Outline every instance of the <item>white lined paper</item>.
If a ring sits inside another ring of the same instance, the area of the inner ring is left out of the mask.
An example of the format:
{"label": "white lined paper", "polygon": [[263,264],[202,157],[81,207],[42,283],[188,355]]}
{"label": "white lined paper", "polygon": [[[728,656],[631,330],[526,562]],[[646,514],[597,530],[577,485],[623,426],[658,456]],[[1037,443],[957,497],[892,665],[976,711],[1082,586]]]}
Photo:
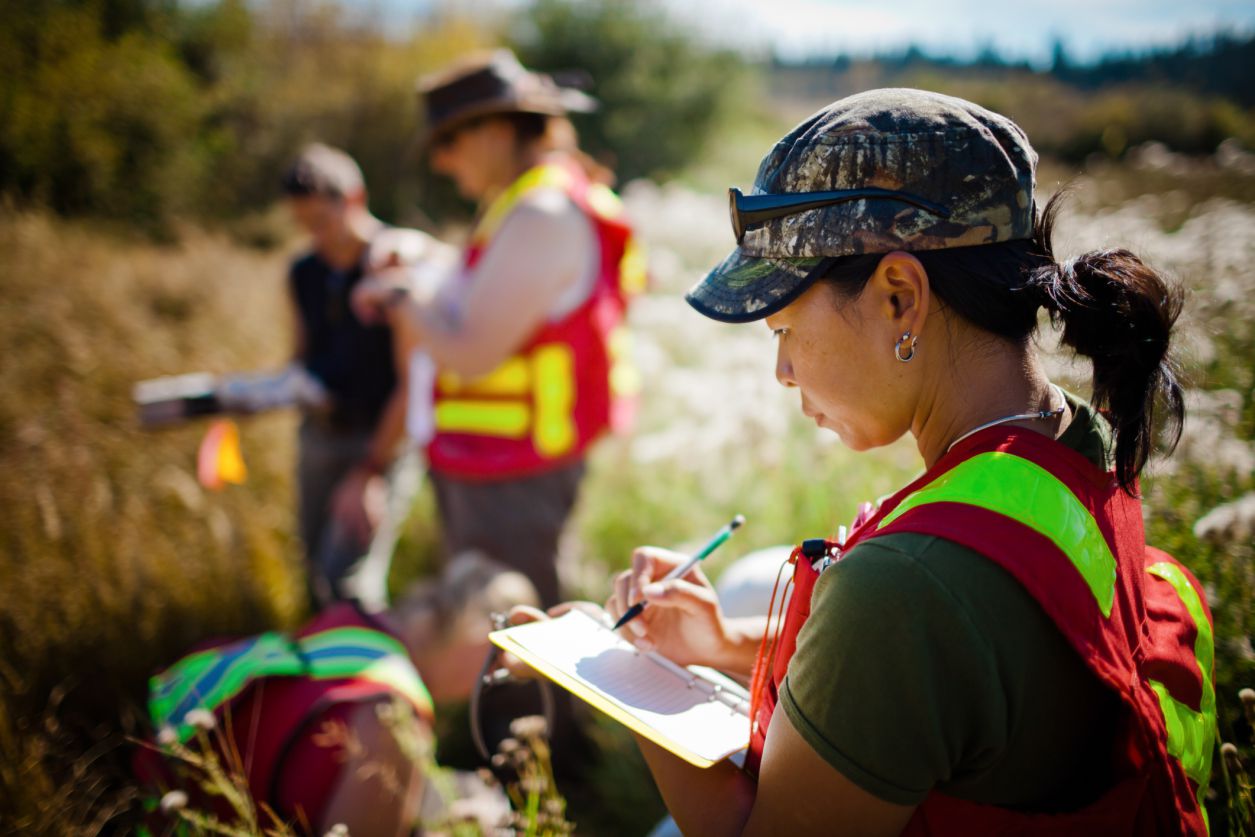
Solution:
{"label": "white lined paper", "polygon": [[[609,701],[657,733],[657,742],[666,747],[669,742],[709,761],[717,761],[747,746],[749,737],[748,695],[740,685],[710,670],[697,671],[680,666],[656,653],[644,653],[583,611],[574,610],[556,619],[519,626],[505,632],[518,647],[536,656],[580,685]],[[569,690],[582,697],[576,688]]]}

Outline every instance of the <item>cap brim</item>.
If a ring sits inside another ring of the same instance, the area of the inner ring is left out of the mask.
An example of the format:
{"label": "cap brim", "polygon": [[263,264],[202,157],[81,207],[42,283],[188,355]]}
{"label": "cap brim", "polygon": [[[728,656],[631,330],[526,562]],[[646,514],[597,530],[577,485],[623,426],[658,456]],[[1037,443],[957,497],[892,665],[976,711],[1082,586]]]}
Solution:
{"label": "cap brim", "polygon": [[760,320],[786,307],[806,290],[814,281],[825,273],[833,259],[828,257],[792,258],[774,259],[746,255],[740,246],[687,293],[685,299],[698,312],[712,319],[730,323],[742,323]]}

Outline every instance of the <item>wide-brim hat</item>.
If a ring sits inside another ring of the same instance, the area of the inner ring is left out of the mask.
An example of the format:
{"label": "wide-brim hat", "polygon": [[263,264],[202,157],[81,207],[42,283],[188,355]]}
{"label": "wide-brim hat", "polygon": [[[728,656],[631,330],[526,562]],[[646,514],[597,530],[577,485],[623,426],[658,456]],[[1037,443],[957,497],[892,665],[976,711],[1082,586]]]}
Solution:
{"label": "wide-brim hat", "polygon": [[488,115],[516,113],[531,113],[555,116],[595,111],[598,106],[597,100],[577,89],[559,84],[551,75],[527,70],[511,51],[503,49],[461,61],[453,67],[419,81],[420,107],[425,116],[425,126],[418,140],[423,147],[471,120]]}
{"label": "wide-brim hat", "polygon": [[699,313],[724,322],[745,322],[764,318],[788,305],[828,271],[836,259],[855,255],[944,249],[1029,239],[1034,225],[1036,155],[1023,131],[1007,118],[962,99],[919,90],[883,88],[847,97],[818,111],[783,137],[763,159],[750,194],[729,193],[738,247],[687,294],[686,299]]}

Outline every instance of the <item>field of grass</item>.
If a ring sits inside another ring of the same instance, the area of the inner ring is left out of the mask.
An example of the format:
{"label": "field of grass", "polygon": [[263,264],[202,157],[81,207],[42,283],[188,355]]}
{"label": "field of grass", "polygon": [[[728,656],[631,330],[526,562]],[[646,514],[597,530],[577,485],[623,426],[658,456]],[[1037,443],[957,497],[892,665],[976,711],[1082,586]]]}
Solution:
{"label": "field of grass", "polygon": [[[280,364],[287,352],[282,287],[287,250],[254,248],[223,232],[183,229],[176,244],[160,245],[35,214],[0,213],[0,699],[0,833],[94,833],[107,823],[124,831],[133,793],[126,777],[124,735],[138,731],[146,675],[199,639],[293,624],[302,617],[302,589],[292,510],[294,416],[273,414],[243,423],[247,484],[208,494],[194,479],[194,452],[202,427],[144,434],[133,422],[129,388],[141,378],[184,371],[246,369]],[[920,467],[909,441],[871,454],[852,454],[807,423],[772,377],[773,347],[765,327],[717,325],[691,314],[678,295],[732,245],[716,164],[675,184],[629,183],[624,195],[650,246],[656,286],[635,308],[636,355],[644,387],[639,425],[632,437],[608,440],[596,452],[561,567],[569,588],[598,601],[606,595],[606,578],[638,543],[689,546],[739,511],[749,520],[734,549],[713,560],[715,573],[740,551],[834,532],[860,501],[891,491]],[[1236,691],[1255,685],[1255,514],[1250,497],[1255,488],[1255,179],[1248,157],[1188,161],[1150,150],[1126,165],[1097,164],[1076,181],[1077,195],[1060,231],[1065,254],[1118,242],[1178,277],[1191,291],[1183,324],[1183,367],[1192,409],[1178,456],[1156,465],[1146,487],[1150,539],[1186,560],[1206,583],[1218,626],[1217,680],[1224,740],[1242,739]],[[640,834],[661,809],[639,761],[616,729],[598,726],[596,734],[609,753],[584,787],[567,789],[583,833]],[[430,497],[424,497],[402,541],[392,585],[398,588],[431,566],[436,549]],[[1084,391],[1085,375],[1058,357],[1050,367],[1058,379]],[[1043,186],[1072,177],[1070,171],[1046,167]]]}

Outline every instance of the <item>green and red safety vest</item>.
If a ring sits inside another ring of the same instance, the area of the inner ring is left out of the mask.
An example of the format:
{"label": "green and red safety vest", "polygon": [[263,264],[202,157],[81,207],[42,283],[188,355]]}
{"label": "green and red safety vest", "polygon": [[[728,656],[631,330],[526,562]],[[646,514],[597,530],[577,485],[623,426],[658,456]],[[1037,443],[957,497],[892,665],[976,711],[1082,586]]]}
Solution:
{"label": "green and red safety vest", "polygon": [[[210,646],[187,655],[150,679],[149,710],[155,729],[169,728],[181,743],[197,734],[187,715],[197,709],[211,712],[219,725],[208,741],[222,754],[243,760],[238,767],[254,800],[269,807],[284,819],[304,817],[316,819],[342,769],[340,748],[315,746],[296,760],[290,757],[326,718],[346,718],[345,710],[364,703],[400,698],[429,724],[433,717],[433,703],[404,646],[385,626],[350,603],[334,603],[294,634],[272,632]],[[203,795],[196,784],[182,783],[160,749],[144,747],[133,752],[132,765],[141,784],[160,789],[181,786],[195,794],[195,806],[228,818],[234,814],[220,797]],[[171,823],[158,814],[155,797],[147,801],[149,833],[168,833]]]}
{"label": "green and red safety vest", "polygon": [[765,641],[755,665],[750,752],[746,767],[756,774],[779,691],[807,616],[822,561],[871,538],[904,531],[932,535],[966,546],[998,563],[1029,591],[1096,677],[1119,695],[1130,722],[1113,731],[1112,766],[1115,785],[1084,810],[1058,815],[1032,814],[968,802],[933,791],[918,807],[904,835],[1206,834],[1208,826],[1202,799],[1208,784],[1216,732],[1212,620],[1199,582],[1174,558],[1145,544],[1141,503],[1120,489],[1114,477],[1068,447],[1031,430],[995,426],[960,442],[922,476],[889,498],[855,528],[843,545],[812,540],[792,552],[794,589],[777,635]]}
{"label": "green and red safety vest", "polygon": [[217,714],[255,682],[270,677],[300,678],[312,681],[351,681],[368,686],[373,693],[388,692],[404,698],[425,718],[433,715],[433,702],[400,641],[383,631],[349,623],[294,637],[280,632],[270,632],[190,654],[150,679],[149,714],[157,729],[170,727],[182,743],[194,736],[195,728],[186,720],[189,713],[199,708]]}
{"label": "green and red safety vest", "polygon": [[465,479],[504,479],[546,472],[580,457],[586,448],[607,429],[620,429],[627,423],[638,383],[628,357],[628,335],[622,324],[628,299],[643,290],[646,278],[644,257],[628,223],[621,201],[608,187],[591,182],[575,162],[560,156],[529,169],[491,203],[475,228],[463,262],[467,278],[521,198],[539,189],[563,191],[588,217],[594,228],[600,255],[595,283],[586,300],[569,314],[540,326],[524,345],[491,372],[470,380],[449,372],[438,374],[434,394],[434,435],[427,449],[429,464],[434,471]]}

